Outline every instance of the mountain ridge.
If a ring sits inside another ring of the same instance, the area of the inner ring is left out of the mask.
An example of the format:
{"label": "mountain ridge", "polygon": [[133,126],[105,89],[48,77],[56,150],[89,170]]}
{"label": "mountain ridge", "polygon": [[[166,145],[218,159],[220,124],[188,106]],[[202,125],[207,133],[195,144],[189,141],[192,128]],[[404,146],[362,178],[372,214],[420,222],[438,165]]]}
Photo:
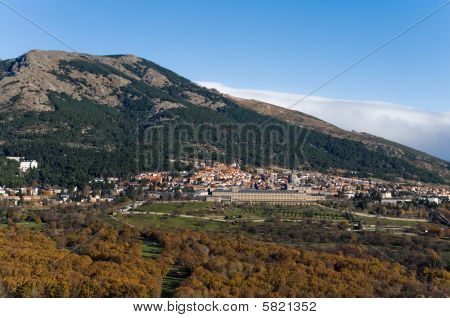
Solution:
{"label": "mountain ridge", "polygon": [[[89,177],[109,174],[122,176],[133,173],[145,168],[164,169],[174,168],[165,163],[160,166],[140,166],[133,163],[123,163],[133,150],[129,146],[140,142],[139,137],[132,134],[138,121],[150,127],[166,127],[183,122],[195,127],[204,125],[217,128],[216,135],[223,136],[223,140],[209,140],[204,144],[192,132],[182,144],[186,148],[183,153],[173,145],[164,150],[152,145],[148,150],[161,152],[165,162],[189,158],[194,152],[199,156],[222,160],[240,160],[247,164],[266,165],[270,163],[290,167],[299,163],[286,158],[288,148],[296,147],[294,156],[298,156],[303,168],[323,170],[338,169],[357,172],[360,176],[371,176],[419,180],[427,182],[449,182],[449,163],[412,149],[377,137],[343,130],[309,115],[265,103],[228,96],[200,86],[157,64],[133,55],[113,55],[99,56],[59,51],[33,50],[17,58],[0,61],[0,141],[3,155],[16,154],[35,157],[45,164],[36,177],[44,182],[57,183],[67,183],[71,169],[78,172],[84,181]],[[288,130],[297,129],[296,136],[306,129],[309,133],[306,143],[300,145],[288,136],[266,154],[256,153],[261,149],[269,151],[263,137],[259,138],[254,153],[242,153],[242,149],[248,146],[250,141],[238,133],[236,125],[267,127],[269,123],[280,125]],[[101,165],[96,167],[86,159],[79,158],[81,152]],[[235,125],[229,129],[223,125]],[[63,156],[72,156],[71,161]],[[131,162],[141,160],[135,157]]]}
{"label": "mountain ridge", "polygon": [[[427,153],[375,135],[363,132],[348,131],[310,115],[296,110],[292,110],[284,107],[252,99],[247,99],[226,95],[230,98],[234,99],[240,105],[264,114],[269,114],[274,117],[299,125],[304,125],[309,128],[314,129],[321,129],[334,136],[341,138],[351,138],[363,142],[373,148],[379,145],[390,148],[389,150],[406,152],[417,156],[416,164],[426,168],[426,162],[436,167],[441,166],[440,172],[450,178],[447,161]],[[308,125],[308,119],[312,121]]]}

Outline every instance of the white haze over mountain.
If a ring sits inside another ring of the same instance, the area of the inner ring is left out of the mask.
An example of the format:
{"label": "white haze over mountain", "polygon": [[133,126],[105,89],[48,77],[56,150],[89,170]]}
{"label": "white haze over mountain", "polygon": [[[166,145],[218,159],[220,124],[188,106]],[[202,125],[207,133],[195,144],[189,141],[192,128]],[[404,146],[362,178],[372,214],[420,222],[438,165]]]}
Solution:
{"label": "white haze over mountain", "polygon": [[443,159],[450,160],[450,112],[432,112],[415,109],[391,103],[375,101],[363,101],[335,99],[312,96],[292,107],[290,106],[305,96],[279,92],[260,90],[232,88],[219,83],[211,82],[198,82],[198,84],[208,88],[214,88],[223,93],[242,98],[253,99],[296,110],[309,114],[344,129],[370,133],[412,147]]}

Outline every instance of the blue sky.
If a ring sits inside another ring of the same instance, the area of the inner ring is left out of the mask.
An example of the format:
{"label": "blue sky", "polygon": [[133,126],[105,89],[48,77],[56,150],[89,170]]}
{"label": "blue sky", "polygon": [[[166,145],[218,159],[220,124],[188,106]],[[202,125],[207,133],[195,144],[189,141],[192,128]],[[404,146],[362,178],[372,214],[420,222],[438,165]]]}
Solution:
{"label": "blue sky", "polygon": [[[320,0],[286,1],[69,1],[44,0],[38,1],[4,0],[78,51],[97,54],[132,53],[153,60],[193,80],[219,82],[230,86],[298,93],[306,93],[346,66],[441,4],[445,0],[369,0],[365,1],[347,0],[342,1]],[[320,96],[351,99],[382,100],[437,111],[450,110],[450,10],[449,6],[321,91]],[[57,42],[0,5],[0,28],[3,32],[0,58],[15,57],[32,48],[49,49],[66,49]]]}
{"label": "blue sky", "polygon": [[[159,63],[194,81],[216,82],[230,87],[301,94],[305,94],[368,52],[445,2],[445,0],[358,0],[228,1],[67,1],[45,0],[37,1],[3,0],[80,52],[96,54],[133,53]],[[372,101],[382,101],[437,113],[450,112],[450,5],[315,94],[319,96],[336,99]],[[68,49],[0,4],[0,27],[2,34],[1,59],[15,57],[31,49]]]}

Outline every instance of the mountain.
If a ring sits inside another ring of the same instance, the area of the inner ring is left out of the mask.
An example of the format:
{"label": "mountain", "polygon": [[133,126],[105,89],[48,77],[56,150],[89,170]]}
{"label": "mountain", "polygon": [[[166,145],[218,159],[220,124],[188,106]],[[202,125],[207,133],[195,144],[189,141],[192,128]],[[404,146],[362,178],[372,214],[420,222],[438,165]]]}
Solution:
{"label": "mountain", "polygon": [[42,183],[65,185],[84,184],[93,177],[126,176],[145,170],[190,169],[188,161],[195,159],[209,159],[227,162],[239,161],[252,166],[277,166],[289,168],[339,172],[366,177],[377,177],[387,179],[407,179],[439,183],[449,182],[449,163],[412,149],[374,136],[345,131],[309,115],[256,101],[234,98],[200,86],[152,62],[133,55],[96,56],[85,54],[34,50],[14,59],[0,61],[0,146],[3,155],[15,155],[38,160],[40,168],[27,176],[28,180],[39,179]]}

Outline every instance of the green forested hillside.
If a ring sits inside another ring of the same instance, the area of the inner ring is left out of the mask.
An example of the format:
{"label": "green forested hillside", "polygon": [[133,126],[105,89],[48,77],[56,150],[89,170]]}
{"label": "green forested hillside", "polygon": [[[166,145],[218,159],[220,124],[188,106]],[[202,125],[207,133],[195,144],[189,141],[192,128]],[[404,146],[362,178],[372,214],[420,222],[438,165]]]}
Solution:
{"label": "green forested hillside", "polygon": [[22,177],[19,174],[19,165],[17,162],[10,160],[5,159],[7,158],[0,157],[0,186],[14,187],[18,187],[23,185],[24,181]]}

